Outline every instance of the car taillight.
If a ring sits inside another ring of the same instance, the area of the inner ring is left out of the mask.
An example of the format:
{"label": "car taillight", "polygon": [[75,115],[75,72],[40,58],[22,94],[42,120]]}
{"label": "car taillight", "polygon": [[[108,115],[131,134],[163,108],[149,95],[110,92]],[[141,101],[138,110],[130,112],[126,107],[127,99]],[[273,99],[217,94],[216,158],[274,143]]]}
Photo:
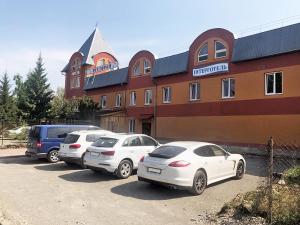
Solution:
{"label": "car taillight", "polygon": [[81,145],[79,144],[73,144],[69,145],[69,148],[72,149],[77,149],[81,147]]}
{"label": "car taillight", "polygon": [[38,148],[41,148],[42,146],[42,144],[39,140],[36,144],[37,149]]}
{"label": "car taillight", "polygon": [[115,151],[105,151],[100,153],[103,155],[109,156],[113,156],[115,153]]}
{"label": "car taillight", "polygon": [[173,167],[185,167],[189,165],[190,165],[190,163],[183,160],[179,160],[181,161],[175,161],[169,164],[168,166]]}
{"label": "car taillight", "polygon": [[140,162],[143,162],[144,160],[144,155],[140,160]]}

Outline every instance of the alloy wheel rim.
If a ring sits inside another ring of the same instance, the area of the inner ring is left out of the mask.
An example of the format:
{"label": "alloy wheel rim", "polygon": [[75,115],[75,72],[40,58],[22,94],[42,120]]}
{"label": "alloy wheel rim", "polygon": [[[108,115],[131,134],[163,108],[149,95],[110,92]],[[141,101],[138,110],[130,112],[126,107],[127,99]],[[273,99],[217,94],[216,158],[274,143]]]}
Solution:
{"label": "alloy wheel rim", "polygon": [[128,176],[130,172],[130,165],[127,163],[123,163],[121,167],[121,174],[124,176]]}
{"label": "alloy wheel rim", "polygon": [[58,152],[52,152],[50,156],[51,160],[56,161],[58,160]]}
{"label": "alloy wheel rim", "polygon": [[243,174],[243,166],[244,165],[240,164],[237,169],[237,175],[240,176]]}
{"label": "alloy wheel rim", "polygon": [[202,191],[202,188],[203,190],[205,183],[204,185],[205,181],[205,180],[203,176],[199,176],[196,181],[195,183],[196,189],[198,192]]}

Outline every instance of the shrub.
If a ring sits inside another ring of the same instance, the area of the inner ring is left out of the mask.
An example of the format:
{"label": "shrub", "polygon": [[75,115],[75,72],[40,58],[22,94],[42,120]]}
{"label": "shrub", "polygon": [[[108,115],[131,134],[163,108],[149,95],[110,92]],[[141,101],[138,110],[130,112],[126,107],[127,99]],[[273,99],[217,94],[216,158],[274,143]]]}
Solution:
{"label": "shrub", "polygon": [[300,166],[296,166],[298,167],[291,168],[285,171],[283,175],[283,177],[284,179],[287,184],[296,184],[300,185]]}

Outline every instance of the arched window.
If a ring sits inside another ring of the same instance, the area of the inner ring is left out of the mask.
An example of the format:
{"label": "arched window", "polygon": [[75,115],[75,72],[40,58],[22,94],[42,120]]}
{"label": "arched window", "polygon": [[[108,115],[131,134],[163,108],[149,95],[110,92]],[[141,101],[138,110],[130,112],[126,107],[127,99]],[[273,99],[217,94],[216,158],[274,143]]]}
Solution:
{"label": "arched window", "polygon": [[138,61],[135,65],[133,69],[133,74],[137,76],[141,74],[140,65],[140,61]]}
{"label": "arched window", "polygon": [[215,58],[219,58],[226,57],[227,55],[227,50],[225,46],[222,42],[218,41],[215,41]]}
{"label": "arched window", "polygon": [[208,45],[207,43],[203,45],[200,49],[198,55],[198,62],[206,61],[208,58]]}
{"label": "arched window", "polygon": [[151,73],[151,64],[149,60],[145,59],[144,62],[144,74],[148,74]]}

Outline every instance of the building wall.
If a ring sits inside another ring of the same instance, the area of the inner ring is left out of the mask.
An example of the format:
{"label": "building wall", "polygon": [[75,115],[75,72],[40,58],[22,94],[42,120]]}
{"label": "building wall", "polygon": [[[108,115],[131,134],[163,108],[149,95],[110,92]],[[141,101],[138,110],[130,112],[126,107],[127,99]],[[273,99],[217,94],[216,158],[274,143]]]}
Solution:
{"label": "building wall", "polygon": [[[300,53],[296,52],[243,62],[233,63],[231,60],[234,38],[232,33],[223,29],[212,29],[198,36],[191,45],[189,49],[189,58],[187,72],[154,78],[149,74],[142,73],[137,76],[132,73],[134,68],[139,61],[143,72],[142,61],[147,58],[153,67],[155,60],[153,54],[147,51],[141,51],[134,55],[129,63],[128,70],[128,80],[127,85],[107,87],[85,92],[98,103],[102,95],[107,95],[107,106],[105,110],[115,110],[115,97],[117,93],[122,93],[122,115],[109,114],[101,116],[101,127],[109,129],[119,129],[119,132],[128,132],[129,120],[135,119],[136,128],[134,132],[139,133],[143,132],[142,127],[144,123],[151,123],[151,135],[158,138],[208,141],[225,144],[250,146],[266,143],[267,139],[271,136],[284,143],[293,143],[300,144],[300,78],[299,74],[300,68]],[[265,95],[265,74],[271,72],[283,72],[283,94]],[[193,77],[192,70],[197,68],[223,62],[229,64],[229,72],[208,75],[201,77]],[[235,78],[235,98],[222,98],[222,81],[226,78]],[[221,41],[227,49],[227,56],[219,59],[214,58],[214,41]],[[200,85],[200,100],[190,101],[189,84],[198,81]],[[198,62],[197,58],[199,50],[206,43],[208,43],[208,60],[204,62]],[[162,103],[162,87],[171,87],[172,92],[171,103]],[[145,105],[145,89],[152,89],[152,104]],[[136,91],[137,98],[135,106],[129,105],[131,91]]]}

